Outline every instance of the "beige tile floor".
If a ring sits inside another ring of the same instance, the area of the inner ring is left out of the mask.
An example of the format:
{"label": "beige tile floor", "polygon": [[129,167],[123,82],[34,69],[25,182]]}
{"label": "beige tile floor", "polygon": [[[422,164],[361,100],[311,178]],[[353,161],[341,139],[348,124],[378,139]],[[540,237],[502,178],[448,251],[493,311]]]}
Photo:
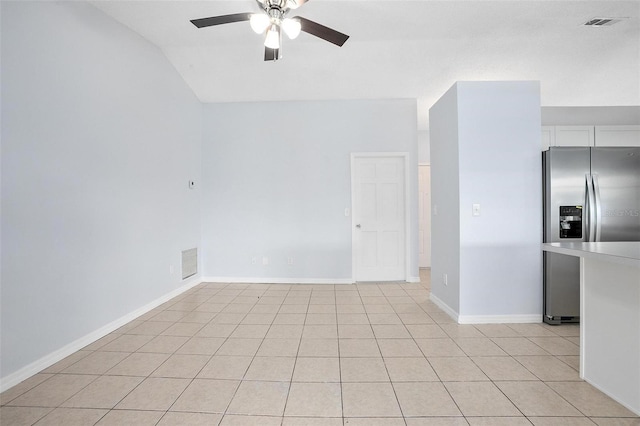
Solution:
{"label": "beige tile floor", "polygon": [[203,283],[1,394],[0,424],[5,425],[345,425],[602,425],[640,425],[639,418],[578,378],[579,328],[575,325],[551,326],[536,324],[458,325],[429,300],[429,271],[421,271],[421,283],[342,285],[280,285]]}

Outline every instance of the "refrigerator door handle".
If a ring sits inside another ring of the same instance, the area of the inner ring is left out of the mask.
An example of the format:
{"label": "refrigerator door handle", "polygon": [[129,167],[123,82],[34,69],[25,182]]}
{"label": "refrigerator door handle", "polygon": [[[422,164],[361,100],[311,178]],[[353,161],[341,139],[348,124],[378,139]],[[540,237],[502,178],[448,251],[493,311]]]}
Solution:
{"label": "refrigerator door handle", "polygon": [[598,178],[598,174],[593,174],[592,177],[595,204],[594,208],[595,214],[595,235],[593,241],[597,242],[601,241],[601,201],[599,185]]}
{"label": "refrigerator door handle", "polygon": [[593,185],[593,180],[590,174],[585,174],[586,190],[586,222],[585,226],[586,234],[586,241],[591,242],[595,241],[596,233],[596,208],[595,191]]}

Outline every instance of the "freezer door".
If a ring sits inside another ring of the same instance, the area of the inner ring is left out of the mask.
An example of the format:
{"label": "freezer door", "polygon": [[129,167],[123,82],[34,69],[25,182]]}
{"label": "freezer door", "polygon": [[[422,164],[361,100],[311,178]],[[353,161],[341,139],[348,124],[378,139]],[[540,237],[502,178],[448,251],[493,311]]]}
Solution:
{"label": "freezer door", "polygon": [[[552,147],[543,154],[544,180],[544,242],[575,242],[586,241],[587,220],[586,207],[586,185],[590,172],[590,149],[578,147]],[[544,252],[544,322],[555,324],[579,320],[579,259],[571,256]],[[572,229],[577,225],[578,217],[581,221],[579,229]]]}
{"label": "freezer door", "polygon": [[586,206],[586,178],[590,172],[590,148],[574,147],[553,147],[543,153],[544,181],[544,242],[575,242],[586,241],[586,220],[582,220],[580,237],[576,237],[574,233],[562,232],[562,227],[567,225],[566,217],[569,206],[583,210],[582,218],[587,218],[584,210]]}
{"label": "freezer door", "polygon": [[640,148],[629,147],[611,148],[593,148],[591,156],[591,171],[595,181],[596,209],[597,220],[596,231],[598,241],[640,241]]}

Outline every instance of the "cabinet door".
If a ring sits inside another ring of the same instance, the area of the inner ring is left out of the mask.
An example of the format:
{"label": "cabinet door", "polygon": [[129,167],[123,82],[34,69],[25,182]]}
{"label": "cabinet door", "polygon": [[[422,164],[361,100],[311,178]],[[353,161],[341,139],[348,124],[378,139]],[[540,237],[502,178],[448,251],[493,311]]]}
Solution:
{"label": "cabinet door", "polygon": [[548,150],[551,146],[555,146],[555,126],[542,126],[541,143],[542,141],[542,151]]}
{"label": "cabinet door", "polygon": [[594,126],[555,126],[555,140],[556,146],[569,146],[592,147],[594,146]]}
{"label": "cabinet door", "polygon": [[640,126],[636,125],[628,125],[624,126],[595,126],[595,146],[600,147],[640,147]]}

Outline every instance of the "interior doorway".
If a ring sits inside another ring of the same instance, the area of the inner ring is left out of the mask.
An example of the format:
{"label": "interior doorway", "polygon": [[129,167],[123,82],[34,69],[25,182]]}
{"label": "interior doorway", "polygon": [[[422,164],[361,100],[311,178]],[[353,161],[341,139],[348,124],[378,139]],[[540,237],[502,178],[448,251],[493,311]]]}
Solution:
{"label": "interior doorway", "polygon": [[431,268],[431,196],[430,173],[430,165],[426,164],[422,164],[418,166],[419,182],[418,186],[419,192],[419,268]]}

